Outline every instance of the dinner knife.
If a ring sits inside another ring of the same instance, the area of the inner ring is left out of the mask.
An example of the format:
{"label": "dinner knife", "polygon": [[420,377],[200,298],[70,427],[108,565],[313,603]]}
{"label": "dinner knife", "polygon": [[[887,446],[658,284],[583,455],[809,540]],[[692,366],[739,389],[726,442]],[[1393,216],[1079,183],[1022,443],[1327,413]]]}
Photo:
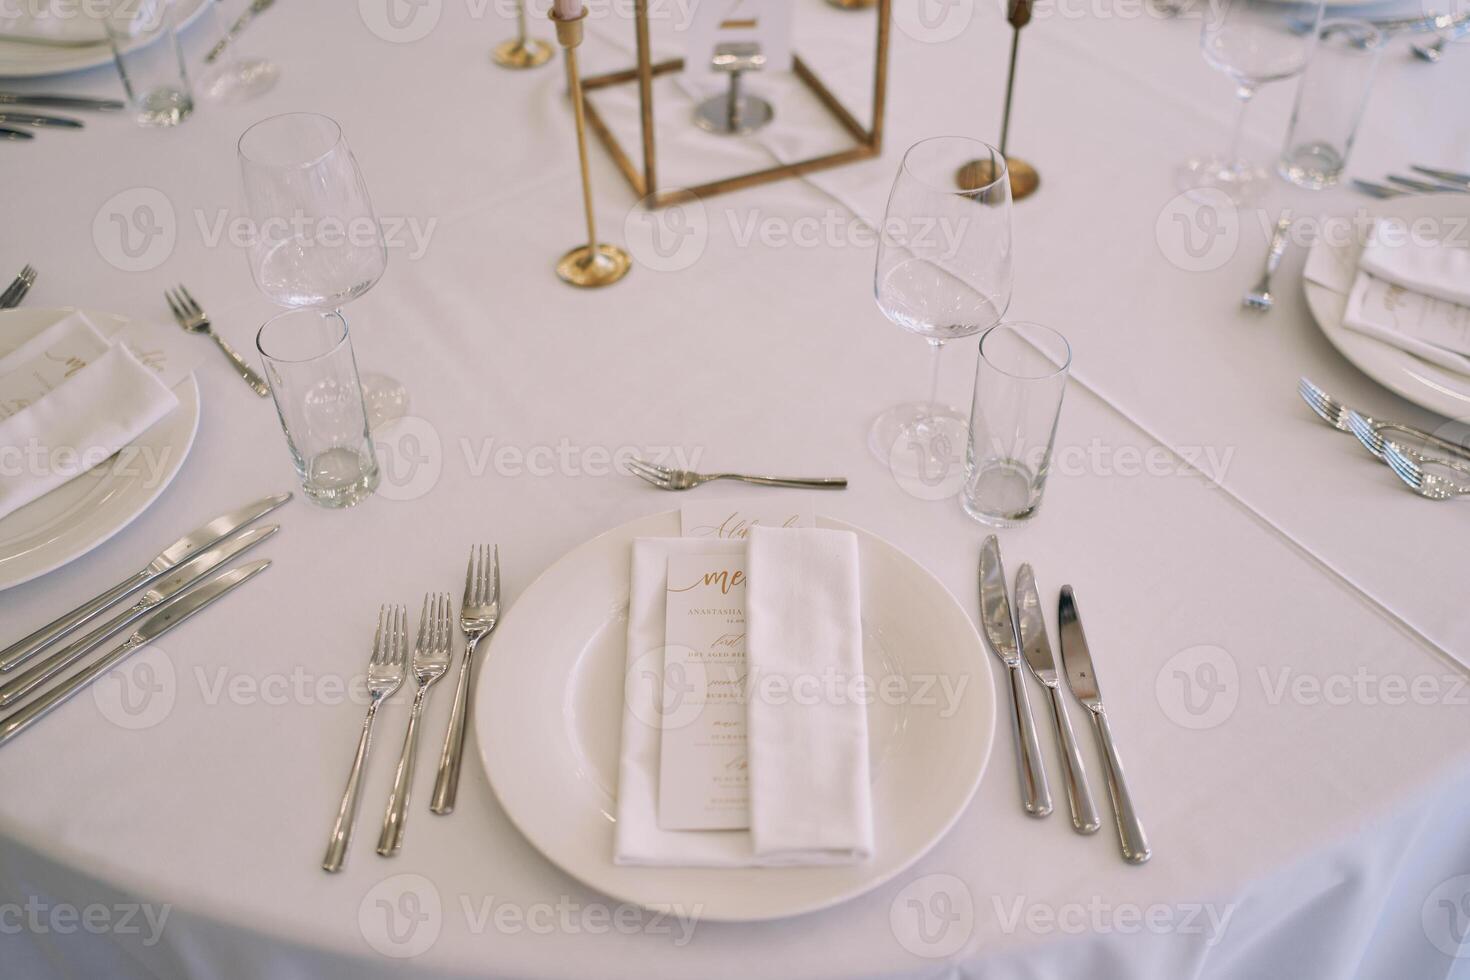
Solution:
{"label": "dinner knife", "polygon": [[11,141],[24,141],[34,139],[34,134],[28,131],[12,128],[13,127],[0,126],[0,140]]}
{"label": "dinner knife", "polygon": [[1411,165],[1411,169],[1416,172],[1433,178],[1437,180],[1470,188],[1470,174],[1432,168],[1416,165]]}
{"label": "dinner knife", "polygon": [[1057,668],[1047,634],[1039,594],[1030,563],[1023,563],[1017,572],[1015,590],[1016,614],[1023,656],[1032,674],[1048,689],[1073,826],[1078,833],[1093,834],[1100,828],[1101,822],[1087,783],[1085,770],[1061,693]]}
{"label": "dinner knife", "polygon": [[1124,859],[1133,863],[1147,862],[1151,854],[1145,833],[1134,808],[1125,783],[1123,768],[1115,747],[1095,675],[1094,665],[1079,616],[1072,587],[1068,585],[1062,588],[1059,603],[1059,624],[1061,656],[1070,687],[1074,695],[1089,711],[1101,746],[1109,790]]}
{"label": "dinner knife", "polygon": [[1460,185],[1427,182],[1391,174],[1386,176],[1386,180],[1390,183],[1422,193],[1440,193],[1444,192],[1457,193],[1470,193],[1470,188]]}
{"label": "dinner knife", "polygon": [[134,592],[152,585],[179,565],[215,544],[228,535],[273,511],[291,499],[292,494],[286,493],[262,498],[236,510],[217,517],[181,538],[162,551],[145,567],[111,588],[0,652],[0,673],[9,672],[50,644],[63,638],[97,617],[113,604]]}
{"label": "dinner knife", "polygon": [[145,592],[129,607],[103,625],[74,641],[0,686],[0,708],[10,707],[102,645],[107,639],[141,619],[159,606],[178,596],[219,566],[244,553],[279,530],[279,524],[240,531],[187,562]]}
{"label": "dinner knife", "polygon": [[122,111],[126,104],[120,100],[49,94],[37,94],[18,92],[0,92],[0,105],[10,105],[21,104],[53,108],[100,111]]}
{"label": "dinner knife", "polygon": [[66,117],[12,110],[0,110],[0,124],[28,125],[38,127],[78,129],[83,127],[83,122]]}
{"label": "dinner knife", "polygon": [[992,649],[1007,667],[1012,698],[1012,717],[1023,806],[1028,814],[1038,818],[1047,816],[1053,809],[1038,740],[1033,723],[1022,670],[1017,633],[1006,590],[1006,581],[997,536],[991,535],[985,541],[981,549],[979,590],[982,623]]}
{"label": "dinner knife", "polygon": [[270,560],[259,560],[248,564],[216,573],[205,582],[175,601],[154,612],[122,643],[84,669],[27,706],[0,720],[0,745],[4,744],[55,708],[68,700],[143,646],[177,626],[270,566]]}

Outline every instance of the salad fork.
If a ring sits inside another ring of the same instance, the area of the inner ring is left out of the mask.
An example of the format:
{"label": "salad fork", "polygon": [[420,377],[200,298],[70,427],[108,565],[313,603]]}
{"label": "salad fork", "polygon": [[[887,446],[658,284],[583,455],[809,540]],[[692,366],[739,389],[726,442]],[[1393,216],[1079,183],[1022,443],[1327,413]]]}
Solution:
{"label": "salad fork", "polygon": [[467,568],[460,618],[460,628],[468,641],[462,661],[452,711],[442,751],[430,810],[444,816],[453,812],[456,801],[469,708],[468,700],[475,652],[481,640],[493,633],[500,616],[500,571],[497,545],[488,550],[482,545],[472,551]]}
{"label": "salad fork", "polygon": [[847,488],[848,482],[845,478],[794,478],[744,475],[731,473],[701,474],[686,470],[670,468],[635,458],[629,461],[628,466],[632,473],[660,489],[670,491],[681,491],[690,489],[712,481],[725,479],[765,486],[775,487],[840,490]]}
{"label": "salad fork", "polygon": [[[1346,414],[1351,431],[1372,454],[1386,461],[1386,448],[1391,442],[1382,434],[1386,427],[1380,423],[1376,426],[1358,412],[1350,410]],[[1400,453],[1420,463],[1431,463],[1453,469],[1470,477],[1470,461],[1456,461],[1428,455],[1394,442]]]}
{"label": "salad fork", "polygon": [[1470,495],[1470,487],[1426,470],[1422,461],[1415,459],[1413,454],[1398,444],[1388,441],[1384,445],[1386,462],[1409,488],[1423,497],[1435,500],[1447,500],[1455,497]]}
{"label": "salad fork", "polygon": [[[1331,426],[1343,432],[1353,432],[1348,416],[1354,410],[1345,406],[1305,377],[1300,377],[1298,387],[1299,395],[1316,414]],[[1386,429],[1401,432],[1462,458],[1468,456],[1465,448],[1420,429],[1394,422],[1376,419],[1363,413],[1357,413],[1368,426],[1376,430]]]}
{"label": "salad fork", "polygon": [[32,265],[26,264],[14,280],[0,295],[0,310],[15,308],[19,305],[34,284],[37,278],[37,271]]}
{"label": "salad fork", "polygon": [[417,686],[404,743],[377,848],[377,854],[387,857],[396,854],[401,849],[415,768],[419,723],[428,692],[448,671],[451,649],[451,601],[447,592],[436,595],[426,595],[413,655],[412,668]]}
{"label": "salad fork", "polygon": [[194,333],[201,333],[211,338],[229,360],[241,378],[261,397],[269,396],[270,391],[264,379],[254,371],[239,353],[213,330],[209,317],[186,288],[180,285],[176,291],[166,291],[166,298],[175,319],[184,330]]}
{"label": "salad fork", "polygon": [[369,751],[372,728],[379,705],[399,691],[405,676],[407,652],[406,612],[402,606],[382,606],[367,674],[367,688],[370,701],[347,784],[322,866],[326,872],[338,872],[343,866],[357,813],[362,770]]}

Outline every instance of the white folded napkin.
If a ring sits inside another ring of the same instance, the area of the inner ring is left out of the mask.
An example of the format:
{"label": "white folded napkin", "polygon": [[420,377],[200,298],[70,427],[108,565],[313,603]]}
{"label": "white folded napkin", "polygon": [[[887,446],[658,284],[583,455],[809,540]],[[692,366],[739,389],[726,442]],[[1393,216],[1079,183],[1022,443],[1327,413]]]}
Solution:
{"label": "white folded napkin", "polygon": [[[797,704],[792,697],[766,697],[761,691],[791,690],[796,678],[855,677],[863,671],[856,539],[849,533],[829,530],[753,528],[748,541],[675,538],[638,539],[633,546],[625,693],[614,858],[617,864],[719,867],[824,865],[850,863],[870,857],[873,847],[866,707],[857,700]],[[670,554],[736,554],[747,552],[747,665],[754,684],[748,710],[751,831],[669,831],[658,826],[659,731],[657,693],[662,687],[667,565]]]}
{"label": "white folded napkin", "polygon": [[1457,227],[1459,242],[1427,238],[1415,233],[1416,225],[1379,220],[1359,260],[1359,270],[1410,291],[1470,308],[1470,243],[1464,240],[1466,229],[1463,222],[1445,222],[1446,230]]}
{"label": "white folded napkin", "polygon": [[120,35],[131,36],[154,21],[158,13],[158,0],[120,0],[109,7],[96,0],[15,0],[10,3],[0,3],[0,37],[24,38],[61,43],[105,43],[108,39],[104,18],[115,24]]}
{"label": "white folded napkin", "polygon": [[110,345],[83,317],[75,314],[52,325],[0,360],[0,519],[112,456],[177,406],[177,396],[151,371],[122,344]]}

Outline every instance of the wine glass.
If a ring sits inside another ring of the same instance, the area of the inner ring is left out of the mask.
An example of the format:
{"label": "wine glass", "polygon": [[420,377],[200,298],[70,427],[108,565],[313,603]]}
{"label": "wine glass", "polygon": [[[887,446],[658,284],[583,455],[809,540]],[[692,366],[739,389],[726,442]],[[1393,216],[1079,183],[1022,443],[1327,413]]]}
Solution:
{"label": "wine glass", "polygon": [[[956,467],[966,441],[968,415],[938,402],[939,371],[944,343],[989,329],[1001,320],[1010,303],[1012,279],[1011,187],[1005,159],[994,146],[966,137],[936,137],[917,142],[906,151],[891,190],[880,235],[875,274],[875,298],[880,309],[895,325],[926,338],[933,350],[929,399],[890,408],[875,420],[868,435],[869,450],[898,475],[918,479],[940,478]],[[964,189],[955,182],[960,169],[978,162],[989,181],[966,180]]]}
{"label": "wine glass", "polygon": [[1245,202],[1258,195],[1267,177],[1264,168],[1240,156],[1240,144],[1247,107],[1261,85],[1293,77],[1303,70],[1313,51],[1323,13],[1323,0],[1293,5],[1274,0],[1213,0],[1207,6],[1202,20],[1201,45],[1206,63],[1232,78],[1240,105],[1228,153],[1196,157],[1185,164],[1179,173],[1180,187],[1186,191],[1218,190],[1234,203]]}
{"label": "wine glass", "polygon": [[[309,113],[293,113],[271,117],[250,127],[240,139],[238,150],[246,208],[254,228],[249,247],[250,266],[257,288],[282,307],[338,309],[367,292],[380,280],[387,266],[386,246],[363,177],[337,123],[326,116]],[[361,384],[373,428],[405,414],[408,399],[405,388],[384,375],[363,374]]]}

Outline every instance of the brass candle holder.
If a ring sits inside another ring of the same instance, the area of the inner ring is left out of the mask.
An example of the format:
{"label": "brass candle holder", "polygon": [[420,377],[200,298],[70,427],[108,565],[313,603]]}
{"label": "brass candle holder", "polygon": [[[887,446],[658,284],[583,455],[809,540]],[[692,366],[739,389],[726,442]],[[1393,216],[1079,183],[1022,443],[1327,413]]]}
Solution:
{"label": "brass candle holder", "polygon": [[[1008,11],[1008,19],[1013,31],[999,148],[1001,156],[1006,162],[1013,201],[1029,197],[1039,188],[1040,176],[1036,168],[1023,159],[1010,156],[1007,152],[1009,127],[1020,31],[1031,20],[1032,0],[1011,0]],[[974,190],[992,183],[997,178],[990,160],[975,160],[962,165],[956,173],[956,183],[963,190]]]}
{"label": "brass candle holder", "polygon": [[528,33],[525,0],[517,0],[516,6],[517,18],[517,38],[498,44],[492,53],[493,61],[502,67],[514,69],[525,69],[539,66],[546,63],[551,57],[552,49],[549,44],[538,39],[530,38]]}
{"label": "brass candle holder", "polygon": [[561,19],[552,9],[550,16],[555,24],[558,41],[564,49],[569,88],[573,103],[587,232],[587,244],[574,248],[561,257],[556,266],[557,273],[566,283],[585,288],[599,287],[618,282],[631,269],[631,259],[627,252],[615,245],[599,242],[596,232],[587,143],[584,97],[576,51],[583,38],[583,20],[588,16],[585,7],[576,18]]}

